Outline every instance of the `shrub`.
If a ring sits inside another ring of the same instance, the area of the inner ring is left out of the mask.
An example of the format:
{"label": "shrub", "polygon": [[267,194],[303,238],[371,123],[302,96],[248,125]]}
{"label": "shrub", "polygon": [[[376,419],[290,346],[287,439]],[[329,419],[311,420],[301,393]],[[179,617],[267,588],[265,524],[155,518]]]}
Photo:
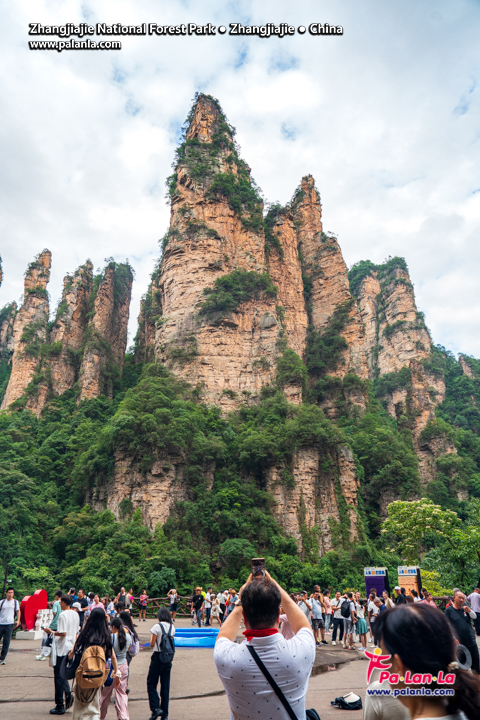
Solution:
{"label": "shrub", "polygon": [[219,311],[226,312],[234,312],[243,303],[253,299],[259,299],[263,297],[272,298],[276,297],[278,290],[267,273],[258,273],[254,271],[248,271],[241,269],[236,269],[231,273],[218,278],[215,282],[213,288],[205,288],[203,293],[207,298],[200,306],[200,315]]}

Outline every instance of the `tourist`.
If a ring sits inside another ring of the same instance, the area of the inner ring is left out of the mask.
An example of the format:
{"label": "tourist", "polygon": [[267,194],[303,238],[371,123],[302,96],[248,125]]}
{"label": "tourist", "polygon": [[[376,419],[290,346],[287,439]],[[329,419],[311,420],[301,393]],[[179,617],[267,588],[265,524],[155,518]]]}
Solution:
{"label": "tourist", "polygon": [[[411,674],[427,674],[436,679],[441,671],[445,675],[452,672],[455,676],[454,695],[446,696],[441,693],[437,697],[431,692],[446,686],[437,685],[436,680],[421,686],[430,691],[429,695],[404,694],[397,698],[409,710],[412,720],[419,718],[458,720],[463,719],[462,710],[468,720],[478,720],[478,712],[480,705],[480,682],[478,676],[459,668],[456,661],[455,646],[448,621],[444,615],[431,607],[420,603],[413,603],[399,607],[391,612],[382,613],[376,622],[376,636],[383,653],[391,656],[391,664],[390,673],[399,675],[399,681],[393,689],[403,690],[408,688],[404,681],[407,671]],[[458,605],[461,600],[457,597]]]}
{"label": "tourist", "polygon": [[374,625],[377,618],[379,614],[379,609],[375,603],[376,595],[371,593],[369,597],[367,608],[367,613],[368,621],[370,632],[370,645],[375,645],[374,630]]}
{"label": "tourist", "polygon": [[468,597],[468,601],[469,601],[473,611],[476,613],[476,617],[474,621],[474,624],[477,636],[480,636],[480,588],[476,587],[472,593]]}
{"label": "tourist", "polygon": [[226,591],[221,591],[219,595],[217,597],[219,603],[220,609],[220,619],[221,623],[223,623],[225,616],[225,609],[226,605],[227,595]]}
{"label": "tourist", "polygon": [[131,637],[131,643],[127,651],[126,658],[129,666],[132,659],[139,651],[140,647],[139,642],[139,638],[135,630],[132,618],[130,613],[126,610],[125,610],[120,613],[119,618],[122,622],[125,628],[129,633]]}
{"label": "tourist", "polygon": [[379,613],[385,612],[387,609],[386,605],[384,602],[383,598],[377,597],[376,597],[374,601],[375,604],[379,611]]}
{"label": "tourist", "polygon": [[207,592],[204,597],[205,619],[205,626],[210,626],[211,604],[211,597],[212,589],[211,587],[207,589]]}
{"label": "tourist", "polygon": [[367,637],[368,627],[367,623],[365,619],[365,603],[360,596],[360,592],[356,592],[354,600],[355,606],[355,610],[357,621],[355,628],[357,634],[361,643],[363,651],[367,649]]}
{"label": "tourist", "polygon": [[113,618],[115,617],[115,604],[112,598],[112,601],[108,596],[104,599],[107,603],[105,607],[105,610],[108,617]]}
{"label": "tourist", "polygon": [[343,618],[341,614],[341,607],[342,599],[341,594],[338,590],[335,594],[335,598],[331,600],[331,606],[333,613],[333,622],[332,645],[336,645],[337,637],[337,631],[338,633],[338,639],[341,644],[343,639],[344,625]]}
{"label": "tourist", "polygon": [[[325,639],[325,624],[323,619],[322,606],[320,598],[320,594],[317,590],[310,599],[310,603],[312,614],[312,624],[316,645],[324,644],[328,644]],[[319,641],[319,633],[320,631],[321,643]]]}
{"label": "tourist", "polygon": [[[281,612],[279,620],[280,624],[279,630],[285,640],[289,640],[295,636],[295,634],[291,627],[287,616],[282,607],[281,608]],[[298,597],[294,594],[290,594],[290,597],[296,605],[298,601]]]}
{"label": "tourist", "polygon": [[63,661],[73,647],[80,628],[79,617],[77,612],[71,609],[72,602],[74,597],[73,592],[62,596],[60,602],[62,611],[58,618],[57,630],[53,630],[51,627],[45,628],[45,633],[54,635],[55,649],[54,678],[55,696],[55,707],[49,711],[51,715],[63,714],[70,708],[73,703],[73,698],[68,681],[61,674]]}
{"label": "tourist", "polygon": [[85,617],[85,613],[88,608],[88,602],[87,598],[83,589],[79,589],[78,592],[77,601],[80,605],[79,618],[80,624],[80,628],[82,628],[84,621]]}
{"label": "tourist", "polygon": [[211,599],[211,609],[212,627],[213,625],[213,620],[216,619],[221,627],[222,623],[220,619],[220,605],[216,594],[212,592]]}
{"label": "tourist", "polygon": [[[175,634],[175,630],[168,608],[162,607],[158,612],[157,617],[158,621],[151,629],[150,647],[154,648],[150,662],[150,666],[147,678],[147,686],[150,710],[152,714],[150,720],[155,720],[160,717],[164,720],[168,720],[170,677],[172,665],[172,661],[164,661],[161,654],[162,648],[162,638],[164,634],[169,634],[172,638]],[[157,686],[160,680],[160,697],[158,696]],[[200,588],[196,588],[198,589],[203,604],[203,596],[201,595]],[[200,608],[198,613],[201,618]]]}
{"label": "tourist", "polygon": [[433,597],[431,593],[429,592],[427,592],[425,598],[422,602],[422,604],[426,604],[431,606],[435,608],[437,608],[437,606],[433,599]]}
{"label": "tourist", "polygon": [[464,645],[469,651],[472,657],[472,668],[476,673],[480,673],[479,662],[479,652],[474,631],[471,624],[471,620],[476,618],[476,614],[469,606],[465,604],[465,595],[458,588],[454,594],[452,606],[446,608],[445,616],[450,623],[454,637],[458,643]]}
{"label": "tourist", "polygon": [[308,594],[305,590],[300,593],[299,599],[297,604],[300,609],[304,614],[309,622],[310,626],[312,626],[312,606],[308,598]]}
{"label": "tourist", "polygon": [[[305,718],[305,699],[310,675],[315,657],[315,643],[312,631],[305,615],[285,591],[266,572],[264,580],[252,582],[252,575],[241,590],[240,600],[220,630],[214,649],[214,660],[217,671],[227,694],[232,717],[238,720],[246,720],[254,716],[262,719],[286,717],[275,692],[261,671],[253,662],[256,654],[274,678],[290,705],[293,713],[297,718]],[[278,631],[281,605],[284,610],[295,636],[287,642]],[[235,642],[242,617],[245,623],[246,641],[239,644]],[[249,651],[249,647],[253,649],[254,655]]]}
{"label": "tourist", "polygon": [[90,613],[95,609],[99,608],[104,610],[105,612],[105,607],[103,603],[101,602],[99,594],[95,594],[92,602],[89,608]]}
{"label": "tourist", "polygon": [[145,623],[146,619],[146,612],[148,600],[148,596],[145,589],[144,588],[139,598],[140,609],[139,616],[139,622],[143,620]]}
{"label": "tourist", "polygon": [[347,592],[343,601],[342,600],[342,605],[348,602],[349,617],[348,618],[343,615],[344,621],[344,628],[343,645],[344,649],[347,649],[347,643],[349,650],[355,650],[353,635],[357,620],[356,610],[352,592]]}
{"label": "tourist", "polygon": [[6,598],[0,601],[0,640],[3,639],[2,648],[0,655],[0,665],[5,665],[8,652],[12,636],[14,630],[20,626],[20,606],[18,602],[14,597],[14,587],[9,587],[6,594]]}
{"label": "tourist", "polygon": [[77,597],[75,588],[71,587],[68,593],[70,596],[71,594],[72,600],[72,604],[77,601]]}
{"label": "tourist", "polygon": [[[129,665],[127,661],[127,653],[132,643],[132,638],[129,632],[126,631],[121,619],[116,617],[111,622],[110,627],[113,634],[113,648],[117,663],[117,674],[120,681],[115,688],[115,707],[117,716],[117,720],[129,720],[127,685],[128,683]],[[101,720],[105,720],[107,714],[111,696],[113,689],[113,684],[103,687],[100,698],[100,714]]]}
{"label": "tourist", "polygon": [[[36,660],[41,661],[45,661],[50,656],[53,640],[54,639],[53,634],[48,634],[44,632],[44,635],[42,641],[40,654],[36,656]],[[60,599],[63,594],[61,590],[57,590],[55,594],[55,600],[52,607],[53,618],[49,625],[50,629],[57,630],[58,622],[58,618],[61,612],[62,613]]]}
{"label": "tourist", "polygon": [[120,613],[126,611],[126,607],[124,602],[119,602],[115,604],[114,609],[115,613],[114,617],[119,617]]}
{"label": "tourist", "polygon": [[235,589],[231,588],[230,593],[227,604],[227,612],[226,610],[227,617],[233,609],[238,599],[238,596]]}
{"label": "tourist", "polygon": [[330,625],[331,627],[332,613],[330,595],[330,589],[325,589],[323,593],[325,609],[325,634],[331,634]]}
{"label": "tourist", "polygon": [[391,599],[390,594],[386,589],[382,593],[382,598],[387,610],[392,609],[395,607],[395,602]]}
{"label": "tourist", "polygon": [[398,606],[402,604],[406,604],[405,590],[400,588],[400,586],[395,586],[394,591],[395,589],[395,594],[394,601],[396,606]]}
{"label": "tourist", "polygon": [[196,620],[199,628],[201,627],[202,619],[202,611],[204,603],[204,599],[200,587],[195,588],[195,593],[192,598],[192,605]]}
{"label": "tourist", "polygon": [[411,591],[410,592],[413,598],[413,602],[421,602],[422,600],[418,593],[415,589],[411,589]]}
{"label": "tourist", "polygon": [[[92,646],[99,646],[104,650],[106,661],[111,660],[114,676],[113,685],[116,689],[120,683],[120,674],[118,670],[116,657],[113,651],[112,637],[105,612],[102,608],[94,608],[77,638],[74,646],[69,654],[70,661],[74,655],[81,657],[84,651]],[[100,699],[102,691],[102,686],[94,689],[85,690],[75,683],[74,695],[73,720],[97,720],[100,716]]]}
{"label": "tourist", "polygon": [[170,589],[167,594],[170,604],[170,614],[173,622],[175,622],[178,605],[179,597],[177,593],[176,589]]}
{"label": "tourist", "polygon": [[127,606],[127,594],[124,587],[121,587],[120,591],[119,592],[116,597],[116,603],[121,602],[125,603],[124,604],[126,608]]}

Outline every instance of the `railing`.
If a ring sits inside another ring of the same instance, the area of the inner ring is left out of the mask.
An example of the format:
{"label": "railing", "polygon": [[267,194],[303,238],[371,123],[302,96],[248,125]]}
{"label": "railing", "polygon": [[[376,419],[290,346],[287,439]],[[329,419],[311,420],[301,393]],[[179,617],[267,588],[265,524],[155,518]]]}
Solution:
{"label": "railing", "polygon": [[[166,597],[148,598],[145,616],[155,618],[160,607],[165,607],[170,608],[170,597],[164,596]],[[177,605],[177,616],[189,617],[191,613],[191,606],[192,596],[178,596],[179,598]],[[135,614],[144,608],[141,607],[139,597],[133,597],[132,609]]]}

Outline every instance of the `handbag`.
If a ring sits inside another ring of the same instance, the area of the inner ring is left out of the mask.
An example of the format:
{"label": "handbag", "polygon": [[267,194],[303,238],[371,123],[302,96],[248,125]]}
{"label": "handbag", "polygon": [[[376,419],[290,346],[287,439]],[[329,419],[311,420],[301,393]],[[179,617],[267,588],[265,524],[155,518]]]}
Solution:
{"label": "handbag", "polygon": [[106,679],[103,686],[107,687],[111,686],[113,682],[113,668],[112,663],[110,658],[109,658],[106,663],[106,667],[108,670],[108,674]]}
{"label": "handbag", "polygon": [[[247,644],[246,646],[252,657],[281,702],[291,720],[299,720],[291,707],[282,691],[277,684],[258,655],[253,646]],[[316,710],[312,708],[306,710],[306,716],[307,720],[321,720]]]}
{"label": "handbag", "polygon": [[82,652],[74,652],[73,658],[70,660],[67,655],[64,657],[60,671],[60,675],[66,680],[73,680],[75,676],[77,670],[82,656]]}
{"label": "handbag", "polygon": [[350,693],[345,696],[338,697],[333,701],[331,701],[331,705],[339,707],[345,710],[357,710],[362,709],[362,702],[361,698],[353,693]]}

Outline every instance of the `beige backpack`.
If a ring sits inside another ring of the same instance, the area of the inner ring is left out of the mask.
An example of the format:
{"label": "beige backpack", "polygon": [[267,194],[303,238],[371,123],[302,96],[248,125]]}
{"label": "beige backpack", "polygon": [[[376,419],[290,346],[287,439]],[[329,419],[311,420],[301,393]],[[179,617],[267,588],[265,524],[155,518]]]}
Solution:
{"label": "beige backpack", "polygon": [[76,685],[83,690],[95,689],[103,686],[108,674],[108,670],[106,667],[106,661],[105,652],[103,648],[97,645],[92,645],[86,649],[83,653],[77,670],[75,676]]}

